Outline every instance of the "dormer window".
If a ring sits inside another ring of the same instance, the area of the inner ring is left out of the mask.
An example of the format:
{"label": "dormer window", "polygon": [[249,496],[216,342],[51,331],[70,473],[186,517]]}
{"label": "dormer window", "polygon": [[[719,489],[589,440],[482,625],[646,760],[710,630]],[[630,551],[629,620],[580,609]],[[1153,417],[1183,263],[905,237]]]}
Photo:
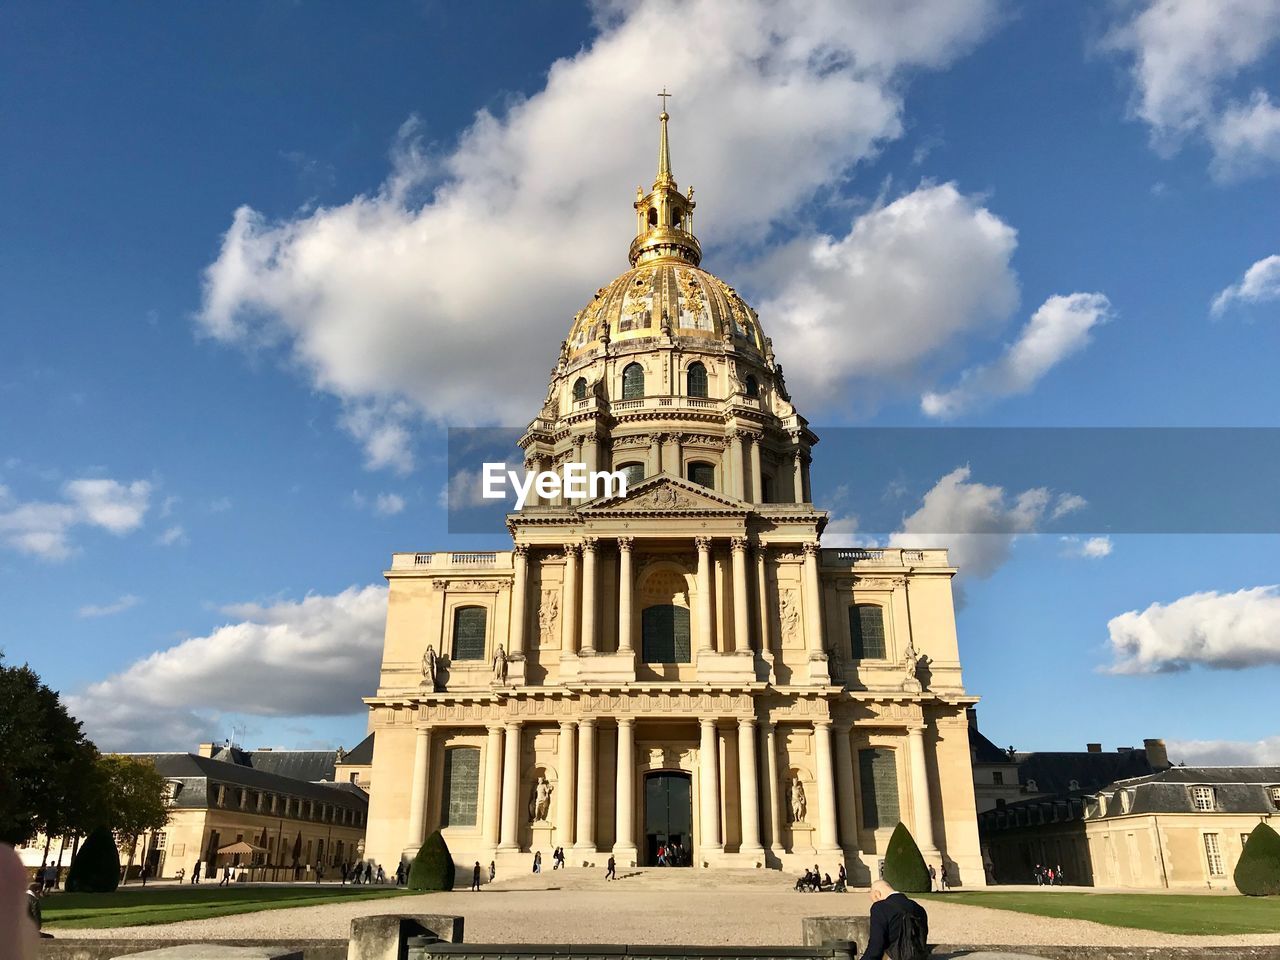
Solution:
{"label": "dormer window", "polygon": [[1034,779],[1027,779],[1025,786],[1027,792],[1032,793],[1038,792],[1038,782]]}
{"label": "dormer window", "polygon": [[1194,786],[1190,788],[1191,799],[1194,809],[1198,811],[1213,811],[1215,808],[1215,798],[1213,788],[1208,786]]}
{"label": "dormer window", "polygon": [[1080,791],[1080,784],[1078,780],[1073,779],[1069,781],[1068,790],[1071,792]]}
{"label": "dormer window", "polygon": [[1280,809],[1280,785],[1273,785],[1268,788],[1268,794],[1272,805],[1278,809]]}
{"label": "dormer window", "polygon": [[1120,796],[1122,812],[1126,813],[1130,812],[1132,804],[1132,796],[1129,790],[1120,791]]}

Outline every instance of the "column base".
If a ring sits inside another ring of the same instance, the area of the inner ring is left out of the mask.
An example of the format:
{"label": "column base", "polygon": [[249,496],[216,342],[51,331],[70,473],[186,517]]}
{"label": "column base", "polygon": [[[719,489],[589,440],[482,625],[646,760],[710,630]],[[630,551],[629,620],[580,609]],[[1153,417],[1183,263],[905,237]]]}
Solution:
{"label": "column base", "polygon": [[599,653],[587,654],[584,650],[580,668],[579,679],[583,681],[622,682],[634,682],[636,677],[634,653]]}
{"label": "column base", "polygon": [[633,845],[615,845],[612,851],[614,857],[618,868],[629,867],[634,867],[637,865],[639,856],[637,847]]}

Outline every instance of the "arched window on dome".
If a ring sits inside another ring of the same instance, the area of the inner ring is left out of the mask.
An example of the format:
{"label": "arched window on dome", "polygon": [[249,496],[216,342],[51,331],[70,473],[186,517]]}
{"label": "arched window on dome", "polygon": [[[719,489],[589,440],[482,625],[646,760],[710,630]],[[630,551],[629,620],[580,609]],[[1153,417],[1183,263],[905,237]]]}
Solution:
{"label": "arched window on dome", "polygon": [[586,399],[587,387],[587,382],[585,378],[581,377],[575,381],[573,388],[573,401],[580,401]]}
{"label": "arched window on dome", "polygon": [[631,363],[624,368],[622,376],[622,399],[626,400],[643,398],[645,394],[644,371],[641,365],[637,363]]}
{"label": "arched window on dome", "polygon": [[759,398],[759,384],[757,378],[753,375],[748,375],[745,380],[745,395],[749,398]]}
{"label": "arched window on dome", "polygon": [[615,472],[621,472],[625,477],[628,489],[637,484],[644,479],[646,467],[644,463],[637,462],[619,463],[615,468]]}
{"label": "arched window on dome", "polygon": [[658,224],[658,213],[657,209],[651,207],[648,212],[648,223],[650,228],[656,228]]}
{"label": "arched window on dome", "polygon": [[706,398],[708,394],[708,376],[705,366],[700,362],[695,362],[688,367],[687,374],[687,393],[688,397]]}
{"label": "arched window on dome", "polygon": [[715,468],[713,464],[701,461],[694,461],[687,464],[687,479],[694,483],[710,488],[714,488],[715,482]]}

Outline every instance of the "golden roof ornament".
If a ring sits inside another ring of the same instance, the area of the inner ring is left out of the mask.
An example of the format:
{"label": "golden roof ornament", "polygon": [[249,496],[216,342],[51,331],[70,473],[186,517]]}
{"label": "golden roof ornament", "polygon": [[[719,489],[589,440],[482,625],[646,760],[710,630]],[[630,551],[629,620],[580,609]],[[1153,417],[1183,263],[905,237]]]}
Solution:
{"label": "golden roof ornament", "polygon": [[691,188],[687,196],[681,194],[671,168],[668,123],[670,116],[666,109],[666,100],[672,96],[665,89],[658,95],[663,101],[663,108],[659,116],[660,129],[657,171],[651,191],[646,195],[638,194],[634,206],[637,212],[637,231],[629,252],[631,265],[655,262],[682,262],[697,266],[701,258],[701,249],[692,229],[692,213],[695,205]]}

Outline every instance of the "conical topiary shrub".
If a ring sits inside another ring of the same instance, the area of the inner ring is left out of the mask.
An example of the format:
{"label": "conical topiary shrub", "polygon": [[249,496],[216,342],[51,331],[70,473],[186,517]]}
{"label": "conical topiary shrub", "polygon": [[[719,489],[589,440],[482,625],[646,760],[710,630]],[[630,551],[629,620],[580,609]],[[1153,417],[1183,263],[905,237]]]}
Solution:
{"label": "conical topiary shrub", "polygon": [[883,879],[898,891],[905,893],[929,892],[930,888],[928,870],[923,857],[912,835],[903,823],[899,822],[890,839],[886,852],[883,867]]}
{"label": "conical topiary shrub", "polygon": [[1280,895],[1280,835],[1266,823],[1260,822],[1250,834],[1234,872],[1234,881],[1240,893],[1250,896],[1269,896]]}
{"label": "conical topiary shrub", "polygon": [[92,893],[113,892],[117,889],[120,879],[120,863],[118,851],[110,830],[100,826],[91,832],[79,850],[68,872],[65,887],[66,891]]}
{"label": "conical topiary shrub", "polygon": [[430,835],[419,849],[411,865],[407,887],[412,890],[445,891],[454,889],[455,867],[449,850],[440,831],[437,830]]}

